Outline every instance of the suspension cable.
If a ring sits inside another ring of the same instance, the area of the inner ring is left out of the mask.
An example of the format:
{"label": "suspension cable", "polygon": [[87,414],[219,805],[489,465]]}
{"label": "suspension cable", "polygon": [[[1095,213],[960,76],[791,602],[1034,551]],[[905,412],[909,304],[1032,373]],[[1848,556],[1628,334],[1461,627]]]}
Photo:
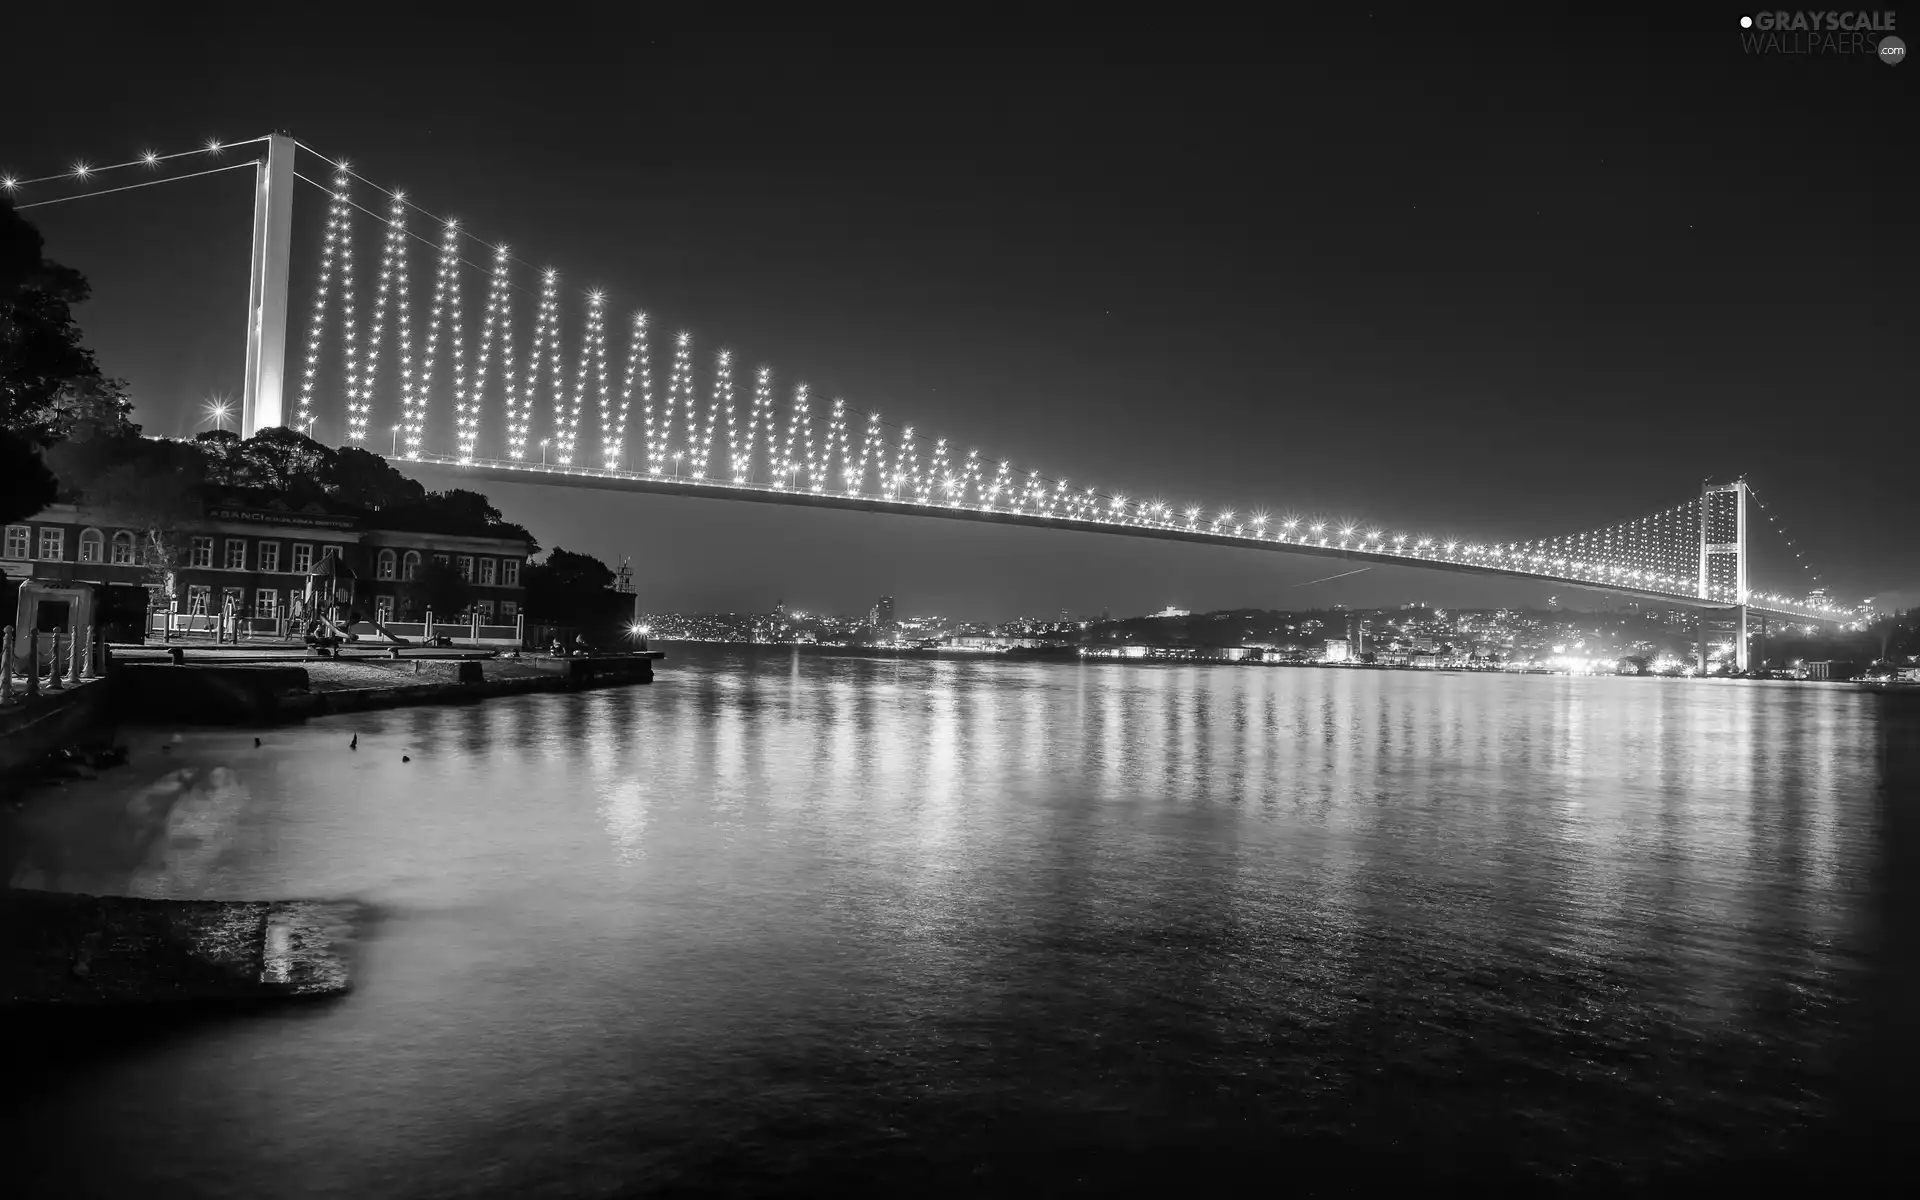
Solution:
{"label": "suspension cable", "polygon": [[16,212],[74,200],[87,199],[110,194],[183,181],[247,167],[257,167],[261,160],[250,159],[185,175],[145,181],[118,187],[87,192],[14,206]]}

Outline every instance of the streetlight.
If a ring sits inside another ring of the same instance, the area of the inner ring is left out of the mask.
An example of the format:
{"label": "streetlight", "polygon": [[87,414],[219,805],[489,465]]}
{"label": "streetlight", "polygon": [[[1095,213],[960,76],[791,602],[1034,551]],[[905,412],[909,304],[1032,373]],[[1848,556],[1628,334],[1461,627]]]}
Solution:
{"label": "streetlight", "polygon": [[547,458],[547,447],[552,439],[543,439],[540,443],[542,453],[541,464],[546,466]]}
{"label": "streetlight", "polygon": [[231,403],[223,396],[215,396],[207,401],[203,406],[203,411],[207,419],[213,421],[216,429],[223,429],[226,421],[231,415]]}
{"label": "streetlight", "polygon": [[397,439],[401,426],[397,424],[392,427],[392,444],[390,450],[390,457],[397,457]]}

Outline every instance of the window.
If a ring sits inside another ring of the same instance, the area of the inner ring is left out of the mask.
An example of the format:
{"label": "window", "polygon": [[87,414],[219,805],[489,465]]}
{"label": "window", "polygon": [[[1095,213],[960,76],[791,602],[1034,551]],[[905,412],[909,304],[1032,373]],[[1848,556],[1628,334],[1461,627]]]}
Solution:
{"label": "window", "polygon": [[278,618],[278,592],[274,589],[258,589],[255,594],[254,614],[256,618],[270,620]]}
{"label": "window", "polygon": [[5,528],[4,557],[11,559],[25,559],[30,556],[31,530],[28,526],[10,525]]}
{"label": "window", "polygon": [[471,582],[474,577],[474,557],[469,555],[459,555],[457,561],[457,570],[461,579]]}
{"label": "window", "polygon": [[501,560],[500,569],[500,585],[511,587],[518,586],[520,561],[516,559],[509,558]]}
{"label": "window", "polygon": [[376,579],[381,580],[392,580],[396,577],[397,557],[395,551],[388,549],[384,549],[379,552],[376,562]]}
{"label": "window", "polygon": [[83,563],[99,563],[103,561],[104,537],[98,529],[87,529],[81,533],[79,541],[79,561]]}
{"label": "window", "polygon": [[191,540],[189,566],[200,568],[211,568],[213,564],[213,547],[214,539],[210,537],[195,536]]}
{"label": "window", "polygon": [[496,575],[497,560],[490,558],[481,558],[478,563],[478,584],[491,586],[495,583]]}
{"label": "window", "polygon": [[436,553],[432,555],[435,562],[444,566],[449,564],[450,560],[449,555],[442,553]]}
{"label": "window", "polygon": [[312,571],[314,546],[307,544],[297,543],[292,545],[291,558],[291,571],[296,574],[307,574]]}
{"label": "window", "polygon": [[111,563],[115,565],[134,565],[137,560],[135,535],[129,531],[117,531],[113,538]]}
{"label": "window", "polygon": [[245,570],[246,544],[244,538],[230,538],[225,541],[225,568],[229,570]]}
{"label": "window", "polygon": [[499,601],[499,620],[501,624],[511,624],[515,622],[518,615],[518,606],[516,601]]}
{"label": "window", "polygon": [[244,614],[243,589],[235,587],[223,588],[220,614],[232,613],[237,616]]}
{"label": "window", "polygon": [[187,613],[191,615],[207,616],[211,592],[209,585],[190,585],[187,590]]}
{"label": "window", "polygon": [[401,567],[401,580],[410,581],[417,578],[421,562],[421,555],[416,551],[407,551],[403,557]]}
{"label": "window", "polygon": [[38,557],[44,560],[59,560],[64,558],[64,529],[56,527],[41,527],[40,532]]}
{"label": "window", "polygon": [[490,625],[494,623],[495,609],[495,602],[491,600],[480,600],[477,606],[478,610],[479,622],[484,625]]}
{"label": "window", "polygon": [[262,542],[258,544],[257,555],[257,570],[264,572],[278,572],[280,564],[280,546],[278,542]]}
{"label": "window", "polygon": [[393,597],[389,595],[375,596],[374,607],[374,619],[377,624],[383,625],[393,620]]}

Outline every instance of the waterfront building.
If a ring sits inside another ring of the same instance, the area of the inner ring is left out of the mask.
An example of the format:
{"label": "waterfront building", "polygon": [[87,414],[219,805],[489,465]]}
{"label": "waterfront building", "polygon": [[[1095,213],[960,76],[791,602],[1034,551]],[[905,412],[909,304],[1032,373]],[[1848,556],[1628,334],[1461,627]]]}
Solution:
{"label": "waterfront building", "polygon": [[[179,530],[180,555],[170,596],[150,565],[153,554],[145,533],[121,526],[83,505],[57,504],[0,531],[0,571],[11,581],[88,582],[119,591],[144,587],[156,611],[165,613],[175,629],[208,630],[229,617],[236,634],[286,634],[291,620],[333,604],[343,619],[353,616],[380,624],[424,623],[428,603],[418,580],[424,564],[436,560],[452,568],[471,585],[472,602],[459,612],[434,612],[435,622],[449,634],[517,644],[525,599],[523,577],[531,546],[519,533],[483,536],[394,528],[376,512],[325,509],[316,504],[297,510],[213,501],[204,516]],[[334,596],[316,595],[317,580],[333,580]]]}

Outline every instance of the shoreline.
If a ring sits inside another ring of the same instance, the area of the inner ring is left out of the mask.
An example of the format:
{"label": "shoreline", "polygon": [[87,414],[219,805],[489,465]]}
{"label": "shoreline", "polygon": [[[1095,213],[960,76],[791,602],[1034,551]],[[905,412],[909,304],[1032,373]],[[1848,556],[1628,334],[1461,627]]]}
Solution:
{"label": "shoreline", "polygon": [[189,661],[183,664],[137,660],[116,662],[113,672],[116,717],[124,724],[152,724],[152,713],[169,713],[184,723],[260,727],[293,722],[316,716],[435,704],[464,704],[501,696],[654,682],[654,663],[666,656],[659,651],[562,659],[438,658],[261,658],[248,661]]}
{"label": "shoreline", "polygon": [[173,663],[163,658],[125,658],[114,661],[106,677],[10,705],[0,716],[0,785],[7,789],[74,775],[79,769],[113,767],[120,755],[114,737],[120,726],[191,725],[266,729],[321,716],[419,706],[467,704],[504,696],[652,683],[660,651],[564,659],[401,658],[323,659],[289,656]]}
{"label": "shoreline", "polygon": [[860,658],[909,658],[933,661],[1003,661],[1023,663],[1096,663],[1132,667],[1227,667],[1389,672],[1457,676],[1536,676],[1578,678],[1634,678],[1676,681],[1696,680],[1861,686],[1856,681],[1841,679],[1790,679],[1758,674],[1702,676],[1660,673],[1580,672],[1547,668],[1513,669],[1463,666],[1421,667],[1373,663],[1298,661],[1270,661],[1206,656],[1142,655],[1079,654],[1077,646],[1051,650],[1016,649],[984,651],[946,648],[846,646],[797,642],[677,641],[656,638],[656,644],[713,647],[738,647],[752,650],[803,651],[829,656]]}

